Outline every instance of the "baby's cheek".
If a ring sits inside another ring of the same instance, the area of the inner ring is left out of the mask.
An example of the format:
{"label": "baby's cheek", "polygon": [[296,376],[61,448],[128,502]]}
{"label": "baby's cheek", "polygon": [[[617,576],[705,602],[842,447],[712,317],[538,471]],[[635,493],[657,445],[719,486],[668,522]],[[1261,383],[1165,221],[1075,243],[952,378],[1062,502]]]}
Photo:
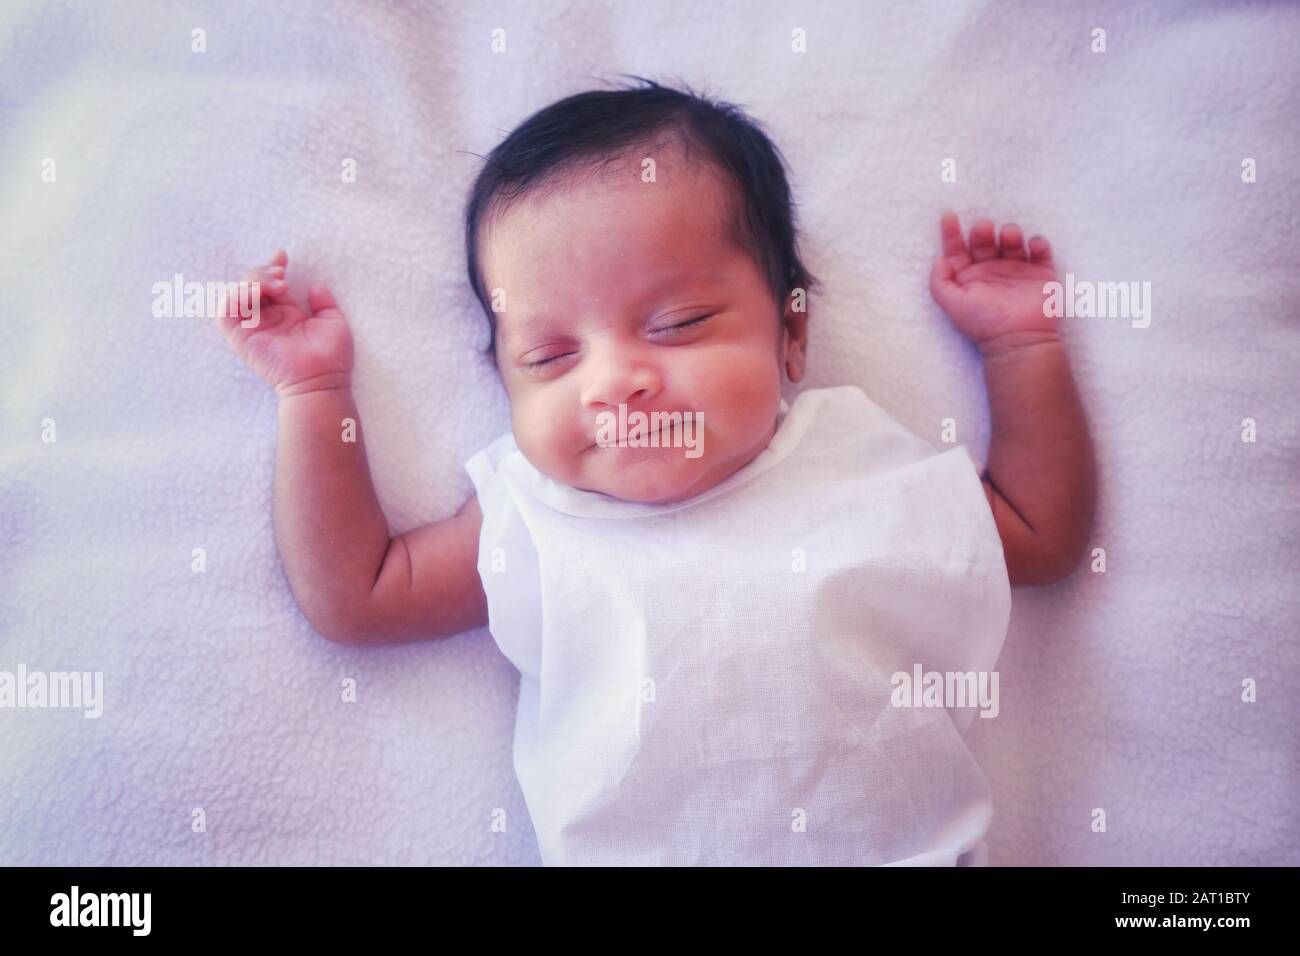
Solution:
{"label": "baby's cheek", "polygon": [[542,471],[549,471],[548,451],[553,443],[548,440],[545,416],[538,414],[536,407],[517,403],[512,406],[512,428],[514,432],[516,443],[527,459]]}
{"label": "baby's cheek", "polygon": [[727,417],[735,420],[767,418],[769,406],[775,407],[780,401],[780,369],[774,355],[768,350],[750,347],[723,350],[703,376],[705,393],[709,395],[712,404],[727,410]]}
{"label": "baby's cheek", "polygon": [[512,420],[517,444],[528,459],[540,470],[549,476],[563,481],[570,476],[574,458],[586,444],[595,440],[595,435],[588,437],[574,433],[571,410],[567,416],[563,407],[556,407],[561,403],[550,401],[530,401],[517,408],[512,405]]}

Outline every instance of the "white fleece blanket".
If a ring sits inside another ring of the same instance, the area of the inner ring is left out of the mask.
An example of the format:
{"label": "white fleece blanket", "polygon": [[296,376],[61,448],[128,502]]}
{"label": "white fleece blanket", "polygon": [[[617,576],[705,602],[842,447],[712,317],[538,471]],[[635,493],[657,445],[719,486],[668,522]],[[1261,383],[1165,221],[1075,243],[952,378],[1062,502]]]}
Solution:
{"label": "white fleece blanket", "polygon": [[487,332],[465,280],[460,210],[479,159],[532,110],[624,71],[687,84],[746,105],[770,130],[792,166],[810,266],[827,287],[812,303],[809,386],[852,383],[936,445],[945,417],[979,457],[987,440],[987,412],[977,360],[928,298],[927,279],[942,208],[1014,220],[1053,239],[1060,265],[1081,280],[1151,282],[1150,320],[1068,318],[1064,329],[1098,443],[1101,506],[1093,540],[1107,566],[1047,589],[1014,591],[997,720],[976,721],[967,737],[995,789],[990,864],[1300,864],[1296,688],[1300,683],[1300,529],[1296,233],[1300,9],[1287,5],[969,4],[605,3],[437,4],[421,10],[333,4],[63,3],[6,3],[0,18],[0,428],[0,671],[101,672],[101,717],[70,709],[0,708],[0,863],[38,864],[536,863],[535,841],[510,763],[517,675],[483,631],[395,649],[346,649],[315,636],[296,609],[276,556],[270,513],[276,403],[204,319],[154,317],[154,283],[231,278],[285,246],[293,291],[327,279],[354,325],[359,353],[356,388],[378,493],[395,532],[451,514],[471,491],[462,462],[508,427],[507,404],[491,369],[475,357]]}

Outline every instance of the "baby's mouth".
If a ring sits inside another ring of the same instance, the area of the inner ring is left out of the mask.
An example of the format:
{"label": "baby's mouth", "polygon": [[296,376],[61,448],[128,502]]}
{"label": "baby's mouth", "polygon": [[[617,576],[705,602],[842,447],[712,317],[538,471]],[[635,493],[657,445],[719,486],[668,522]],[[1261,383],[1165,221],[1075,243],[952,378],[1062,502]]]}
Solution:
{"label": "baby's mouth", "polygon": [[[641,433],[634,439],[630,436],[626,444],[615,442],[604,444],[595,441],[587,448],[616,448],[627,447],[631,448],[654,447],[650,442],[653,437],[661,434],[670,437],[672,433],[672,423],[652,431]],[[658,447],[667,447],[662,444]]]}

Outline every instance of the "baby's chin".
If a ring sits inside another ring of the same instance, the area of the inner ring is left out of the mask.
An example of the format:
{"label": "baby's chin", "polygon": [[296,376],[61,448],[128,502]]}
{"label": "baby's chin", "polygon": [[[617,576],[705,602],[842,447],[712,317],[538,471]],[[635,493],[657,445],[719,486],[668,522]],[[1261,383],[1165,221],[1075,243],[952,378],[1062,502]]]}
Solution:
{"label": "baby's chin", "polygon": [[603,448],[595,447],[586,452],[582,480],[574,487],[626,501],[647,504],[669,504],[689,499],[718,483],[719,478],[711,475],[701,458],[686,458],[683,448]]}

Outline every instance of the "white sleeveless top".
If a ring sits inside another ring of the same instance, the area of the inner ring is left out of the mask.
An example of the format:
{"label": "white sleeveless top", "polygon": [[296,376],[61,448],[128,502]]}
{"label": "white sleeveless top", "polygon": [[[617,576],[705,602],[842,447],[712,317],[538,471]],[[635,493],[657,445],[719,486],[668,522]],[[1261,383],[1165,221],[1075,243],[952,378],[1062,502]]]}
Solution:
{"label": "white sleeveless top", "polygon": [[478,562],[493,639],[521,674],[513,760],[546,865],[789,865],[950,864],[978,862],[993,809],[988,784],[962,739],[976,709],[892,705],[895,673],[991,671],[1000,652],[1009,619],[1010,591],[1001,542],[972,458],[962,445],[939,452],[900,425],[855,386],[809,389],[782,406],[777,430],[767,449],[727,479],[687,501],[664,505],[630,502],[556,483],[531,466],[508,432],[466,462],[483,515]]}

